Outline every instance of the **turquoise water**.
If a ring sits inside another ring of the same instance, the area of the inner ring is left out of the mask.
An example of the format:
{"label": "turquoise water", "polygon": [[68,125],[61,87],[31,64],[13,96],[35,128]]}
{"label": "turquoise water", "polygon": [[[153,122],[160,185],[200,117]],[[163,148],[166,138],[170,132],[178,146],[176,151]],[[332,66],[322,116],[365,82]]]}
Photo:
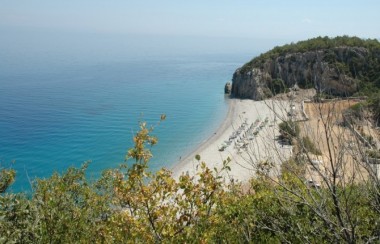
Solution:
{"label": "turquoise water", "polygon": [[154,133],[159,139],[158,145],[153,149],[154,157],[151,162],[151,169],[156,170],[162,167],[170,167],[176,163],[180,157],[190,152],[213,132],[225,115],[228,107],[223,91],[224,83],[230,79],[235,69],[245,61],[247,57],[235,55],[191,55],[166,58],[162,57],[131,59],[126,58],[115,61],[96,62],[89,61],[59,66],[59,60],[54,63],[45,62],[43,66],[38,62],[18,67],[12,62],[0,67],[0,97],[0,159],[3,167],[12,166],[17,172],[16,181],[11,191],[31,191],[30,181],[37,177],[43,178],[50,176],[55,171],[62,172],[70,166],[80,166],[84,161],[92,160],[88,172],[90,178],[97,178],[102,170],[117,166],[123,162],[127,149],[132,146],[132,135],[138,128],[138,121],[146,121],[151,125],[157,124],[161,114],[167,114],[167,119],[156,128]]}

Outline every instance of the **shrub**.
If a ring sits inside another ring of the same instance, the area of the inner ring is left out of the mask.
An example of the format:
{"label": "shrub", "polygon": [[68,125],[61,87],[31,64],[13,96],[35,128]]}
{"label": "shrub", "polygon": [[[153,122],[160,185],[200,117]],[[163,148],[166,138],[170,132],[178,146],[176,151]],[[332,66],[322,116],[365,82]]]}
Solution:
{"label": "shrub", "polygon": [[374,119],[377,125],[380,125],[380,93],[378,93],[372,97],[369,102],[369,105],[371,110],[373,114]]}
{"label": "shrub", "polygon": [[298,137],[300,133],[300,129],[299,126],[296,122],[290,121],[285,121],[279,124],[280,136],[281,139],[286,141],[290,144],[292,144],[292,140],[297,137]]}
{"label": "shrub", "polygon": [[274,95],[286,92],[287,90],[287,88],[284,81],[281,79],[273,79],[268,85],[271,91]]}
{"label": "shrub", "polygon": [[380,151],[378,150],[367,150],[367,153],[368,157],[373,158],[379,159],[380,157]]}
{"label": "shrub", "polygon": [[301,147],[303,151],[312,153],[316,155],[320,155],[322,154],[321,152],[311,140],[308,136],[301,138]]}
{"label": "shrub", "polygon": [[355,104],[350,107],[348,112],[353,116],[358,119],[363,119],[364,117],[364,109],[365,107],[363,103],[358,103],[356,104]]}

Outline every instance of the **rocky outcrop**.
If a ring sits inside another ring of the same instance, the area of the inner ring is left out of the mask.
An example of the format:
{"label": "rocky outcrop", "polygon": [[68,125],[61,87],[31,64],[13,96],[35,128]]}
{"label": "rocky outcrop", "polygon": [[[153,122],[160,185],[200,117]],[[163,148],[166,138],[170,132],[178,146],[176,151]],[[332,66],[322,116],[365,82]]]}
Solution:
{"label": "rocky outcrop", "polygon": [[367,62],[369,52],[368,49],[361,47],[349,47],[341,46],[336,48],[294,53],[288,53],[281,55],[273,56],[266,59],[254,60],[240,68],[234,73],[232,82],[232,93],[235,97],[242,98],[248,98],[256,100],[260,100],[273,95],[274,91],[273,87],[276,80],[282,80],[286,87],[292,87],[297,84],[301,88],[315,88],[321,92],[340,96],[349,95],[357,91],[361,65]]}
{"label": "rocky outcrop", "polygon": [[232,86],[231,82],[227,82],[225,85],[224,90],[225,94],[231,94]]}
{"label": "rocky outcrop", "polygon": [[268,96],[268,90],[267,83],[271,78],[269,73],[261,70],[257,68],[253,68],[253,69],[247,72],[240,72],[239,68],[234,74],[233,77],[232,89],[231,93],[236,97],[243,98],[247,98],[257,100],[261,100]]}

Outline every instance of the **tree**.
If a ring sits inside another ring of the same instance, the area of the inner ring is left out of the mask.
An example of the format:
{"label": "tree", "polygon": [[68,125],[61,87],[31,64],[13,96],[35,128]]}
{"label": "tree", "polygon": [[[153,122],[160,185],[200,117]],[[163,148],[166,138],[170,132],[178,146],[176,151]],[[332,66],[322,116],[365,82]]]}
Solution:
{"label": "tree", "polygon": [[[316,103],[311,105],[319,116],[314,122],[284,122],[281,127],[284,134],[292,136],[294,151],[293,156],[281,161],[280,170],[275,170],[276,161],[271,163],[270,159],[250,162],[257,168],[257,174],[246,186],[229,180],[223,172],[229,170],[230,159],[224,160],[222,170],[208,169],[198,154],[196,158],[199,163],[197,175],[182,174],[177,180],[173,178],[170,171],[162,169],[154,173],[149,172],[150,148],[158,142],[152,134],[154,129],[141,122],[140,129],[134,136],[134,147],[128,151],[126,162],[118,168],[105,171],[97,182],[89,182],[85,176],[87,164],[78,169],[70,168],[63,174],[54,173],[49,179],[40,179],[35,182],[32,196],[4,193],[0,194],[0,242],[18,243],[87,242],[115,243],[134,242],[165,242],[169,243],[202,242],[218,243],[222,242],[311,243],[329,242],[334,243],[377,242],[380,237],[380,228],[377,222],[380,216],[380,187],[379,180],[367,161],[365,145],[345,127],[335,122],[340,110],[337,104]],[[314,154],[318,149],[322,156]],[[320,163],[318,157],[323,157]]]}

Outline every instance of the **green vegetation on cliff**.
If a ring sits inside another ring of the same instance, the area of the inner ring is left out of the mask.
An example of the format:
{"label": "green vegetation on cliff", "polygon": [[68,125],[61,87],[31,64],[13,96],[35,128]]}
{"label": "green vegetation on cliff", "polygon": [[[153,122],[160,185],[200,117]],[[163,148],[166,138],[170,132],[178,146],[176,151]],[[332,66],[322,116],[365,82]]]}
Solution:
{"label": "green vegetation on cliff", "polygon": [[276,47],[269,51],[251,60],[239,69],[239,73],[246,73],[255,68],[260,70],[268,75],[271,79],[267,78],[268,88],[271,89],[273,94],[277,93],[278,89],[274,89],[269,82],[272,79],[282,79],[288,88],[296,83],[302,88],[310,88],[317,87],[321,92],[339,96],[362,95],[369,95],[375,93],[380,90],[380,42],[375,39],[361,39],[357,37],[340,36],[334,38],[324,37],[320,37]]}
{"label": "green vegetation on cliff", "polygon": [[[320,50],[330,49],[338,47],[361,47],[365,48],[374,52],[380,52],[380,42],[376,39],[363,39],[356,37],[340,36],[333,38],[326,37],[320,37],[314,38],[307,40],[275,47],[271,50],[253,59],[249,62],[243,66],[243,69],[249,69],[254,67],[258,67],[262,64],[268,59],[274,59],[280,56],[293,53],[301,53]],[[333,62],[337,60],[333,53],[329,53],[329,55],[325,57],[325,60],[329,62]]]}

